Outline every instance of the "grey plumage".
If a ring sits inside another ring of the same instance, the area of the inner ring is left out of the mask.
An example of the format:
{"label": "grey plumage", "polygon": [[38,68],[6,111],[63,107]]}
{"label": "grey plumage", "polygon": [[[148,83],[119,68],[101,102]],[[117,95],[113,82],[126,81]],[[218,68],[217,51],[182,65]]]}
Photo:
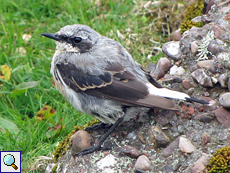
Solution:
{"label": "grey plumage", "polygon": [[[186,94],[174,91],[161,87],[141,66],[141,65],[134,61],[126,49],[119,43],[101,35],[89,27],[84,25],[77,24],[73,25],[69,25],[62,28],[55,34],[41,34],[55,40],[57,47],[51,65],[51,71],[57,88],[75,108],[89,115],[94,116],[104,123],[114,124],[117,119],[126,115],[127,121],[133,114],[137,114],[141,109],[158,108],[173,110],[180,110],[180,107],[168,98],[172,98],[184,100],[192,99]],[[191,100],[206,103],[199,100],[193,99]]]}

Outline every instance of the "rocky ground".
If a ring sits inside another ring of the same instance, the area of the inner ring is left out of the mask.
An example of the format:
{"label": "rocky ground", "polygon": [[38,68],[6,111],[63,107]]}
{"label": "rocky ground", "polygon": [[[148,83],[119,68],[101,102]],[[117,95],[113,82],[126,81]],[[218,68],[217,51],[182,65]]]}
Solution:
{"label": "rocky ground", "polygon": [[[229,145],[230,141],[230,53],[229,45],[230,41],[230,5],[229,0],[215,0],[209,3],[213,5],[206,14],[192,19],[197,22],[202,21],[206,24],[200,28],[194,27],[180,35],[178,30],[174,33],[174,41],[163,44],[162,49],[166,56],[158,61],[157,65],[149,65],[149,69],[154,77],[165,86],[175,90],[184,92],[192,96],[209,102],[209,106],[196,103],[177,102],[182,107],[182,112],[177,112],[161,110],[154,110],[147,115],[145,114],[140,115],[135,121],[131,121],[118,127],[109,139],[105,142],[105,146],[114,145],[114,149],[107,151],[101,151],[86,155],[73,158],[70,149],[58,162],[56,172],[74,172],[83,173],[88,172],[92,173],[97,172],[113,173],[122,172],[177,172],[190,173],[206,172],[205,167],[208,163],[212,155],[216,150]],[[93,139],[98,140],[107,130],[100,130],[91,133]],[[50,172],[56,163],[52,163],[46,168],[46,172]],[[91,137],[83,134],[83,138],[87,141],[92,141]],[[76,142],[73,137],[72,142],[72,151]]]}

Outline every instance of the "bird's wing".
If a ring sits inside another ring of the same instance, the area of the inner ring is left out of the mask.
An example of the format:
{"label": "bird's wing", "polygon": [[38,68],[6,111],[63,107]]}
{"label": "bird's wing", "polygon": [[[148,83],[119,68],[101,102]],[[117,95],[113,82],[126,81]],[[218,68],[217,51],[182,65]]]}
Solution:
{"label": "bird's wing", "polygon": [[78,92],[84,92],[92,96],[118,101],[125,105],[134,106],[140,106],[152,108],[161,108],[171,110],[180,110],[180,108],[172,101],[168,99],[162,97],[149,94],[148,87],[145,83],[139,80],[130,72],[125,69],[125,67],[118,63],[110,63],[103,69],[103,73],[97,73],[101,75],[90,74],[77,67],[74,64],[67,62],[63,63],[59,63],[56,65],[60,75],[61,75],[62,79],[65,83],[67,85],[72,89]]}

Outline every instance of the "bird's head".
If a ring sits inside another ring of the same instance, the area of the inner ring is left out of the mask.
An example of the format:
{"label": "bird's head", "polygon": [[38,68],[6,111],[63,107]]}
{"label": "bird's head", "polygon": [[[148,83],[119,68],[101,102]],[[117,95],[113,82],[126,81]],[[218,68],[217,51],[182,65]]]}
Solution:
{"label": "bird's head", "polygon": [[55,40],[57,47],[55,47],[59,50],[64,51],[79,52],[81,53],[88,52],[93,46],[101,36],[101,35],[86,25],[75,24],[73,25],[68,25],[62,28],[58,32],[54,34],[50,33],[42,33],[41,35],[52,39]]}

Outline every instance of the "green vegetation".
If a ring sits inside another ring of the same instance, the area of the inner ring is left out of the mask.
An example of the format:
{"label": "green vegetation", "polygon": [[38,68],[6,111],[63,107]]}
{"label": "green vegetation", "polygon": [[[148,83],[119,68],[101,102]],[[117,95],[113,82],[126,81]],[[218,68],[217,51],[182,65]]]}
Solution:
{"label": "green vegetation", "polygon": [[78,23],[88,25],[103,35],[107,36],[121,42],[129,51],[136,60],[145,66],[149,63],[155,63],[157,59],[163,55],[161,52],[153,53],[166,40],[153,31],[153,19],[147,9],[142,7],[149,1],[135,1],[129,0],[125,1],[101,0],[43,0],[39,1],[33,0],[10,0],[8,1],[0,0],[0,45],[1,49],[0,54],[0,150],[9,151],[22,151],[22,172],[39,172],[37,165],[39,156],[46,156],[51,157],[56,148],[57,144],[61,141],[73,130],[76,125],[84,125],[92,118],[77,111],[62,97],[52,84],[52,77],[49,72],[51,59],[55,51],[55,44],[52,40],[42,37],[39,33],[49,32],[53,33],[58,31],[62,26]]}
{"label": "green vegetation", "polygon": [[226,147],[224,147],[216,151],[216,153],[214,153],[207,167],[208,172],[211,173],[226,173],[230,172],[230,146]]}

